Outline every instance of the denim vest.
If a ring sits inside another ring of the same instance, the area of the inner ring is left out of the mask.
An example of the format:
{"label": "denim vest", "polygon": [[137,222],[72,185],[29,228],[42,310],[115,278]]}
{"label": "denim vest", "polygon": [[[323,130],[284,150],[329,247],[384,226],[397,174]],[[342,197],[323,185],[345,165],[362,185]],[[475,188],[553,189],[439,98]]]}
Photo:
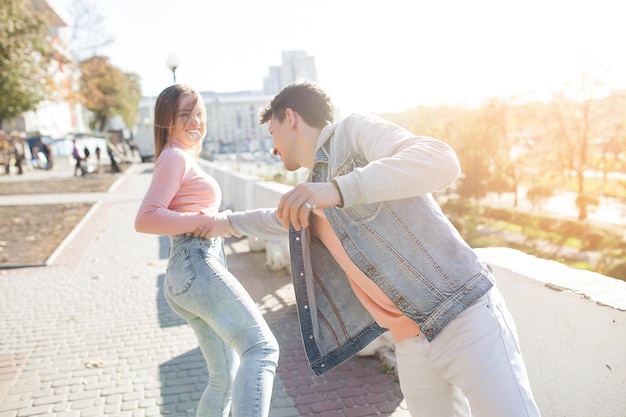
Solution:
{"label": "denim vest", "polygon": [[[400,200],[358,205],[345,208],[331,207],[324,209],[325,215],[350,258],[363,273],[377,284],[403,314],[415,321],[426,338],[430,341],[454,318],[488,291],[494,284],[491,269],[482,263],[443,213],[431,193]],[[319,375],[337,366],[358,352],[386,330],[378,326],[353,292],[345,274],[322,243],[308,233],[307,228],[296,232],[292,227],[289,235],[293,280],[302,335],[306,353],[313,371]],[[339,128],[333,128],[324,144],[317,151],[310,181],[323,182],[345,174],[367,163]]]}

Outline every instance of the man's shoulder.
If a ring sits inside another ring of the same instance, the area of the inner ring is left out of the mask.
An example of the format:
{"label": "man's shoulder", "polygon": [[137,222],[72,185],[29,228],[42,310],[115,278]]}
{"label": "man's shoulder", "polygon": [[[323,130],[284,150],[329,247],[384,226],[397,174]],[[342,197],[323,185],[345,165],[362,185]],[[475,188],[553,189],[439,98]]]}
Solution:
{"label": "man's shoulder", "polygon": [[387,121],[380,116],[372,113],[367,113],[364,112],[360,113],[353,113],[346,117],[337,123],[351,124],[360,123],[374,123],[383,121]]}

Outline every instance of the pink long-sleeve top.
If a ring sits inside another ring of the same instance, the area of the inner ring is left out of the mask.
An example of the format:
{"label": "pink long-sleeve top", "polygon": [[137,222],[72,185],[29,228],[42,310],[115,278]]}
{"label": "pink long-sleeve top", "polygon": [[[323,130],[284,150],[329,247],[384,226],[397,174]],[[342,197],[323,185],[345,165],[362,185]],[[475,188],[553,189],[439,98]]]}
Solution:
{"label": "pink long-sleeve top", "polygon": [[210,212],[217,213],[220,207],[222,196],[218,182],[200,167],[195,156],[173,144],[163,149],[154,166],[152,181],[142,202],[135,220],[135,227],[138,232],[165,235],[174,235],[192,232],[198,227],[208,224],[207,217],[200,214]]}

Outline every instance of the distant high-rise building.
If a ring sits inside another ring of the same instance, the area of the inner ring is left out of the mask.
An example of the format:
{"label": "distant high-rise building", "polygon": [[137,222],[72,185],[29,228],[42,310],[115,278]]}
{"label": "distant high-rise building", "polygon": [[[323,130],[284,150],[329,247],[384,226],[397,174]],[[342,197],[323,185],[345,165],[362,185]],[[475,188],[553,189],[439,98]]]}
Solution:
{"label": "distant high-rise building", "polygon": [[270,67],[268,76],[264,78],[263,84],[264,88],[263,92],[266,94],[276,94],[283,88],[292,82],[303,79],[315,82],[317,82],[317,74],[315,62],[315,58],[307,55],[305,51],[298,50],[294,51],[282,51],[282,64],[279,66],[274,66]]}
{"label": "distant high-rise building", "polygon": [[276,94],[281,88],[281,67],[277,66],[270,66],[269,69],[269,75],[263,79],[263,94]]}

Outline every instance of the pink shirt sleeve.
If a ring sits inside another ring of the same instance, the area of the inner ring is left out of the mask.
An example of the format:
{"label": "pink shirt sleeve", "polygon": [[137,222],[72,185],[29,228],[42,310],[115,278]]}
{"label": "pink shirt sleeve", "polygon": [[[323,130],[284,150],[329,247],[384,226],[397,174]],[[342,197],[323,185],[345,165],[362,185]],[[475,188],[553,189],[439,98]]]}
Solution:
{"label": "pink shirt sleeve", "polygon": [[142,202],[135,220],[135,227],[138,232],[165,235],[172,235],[193,232],[197,227],[211,223],[211,218],[199,213],[217,212],[221,201],[221,192],[218,184],[213,178],[201,169],[193,157],[178,149],[165,148],[155,163],[152,181]]}

